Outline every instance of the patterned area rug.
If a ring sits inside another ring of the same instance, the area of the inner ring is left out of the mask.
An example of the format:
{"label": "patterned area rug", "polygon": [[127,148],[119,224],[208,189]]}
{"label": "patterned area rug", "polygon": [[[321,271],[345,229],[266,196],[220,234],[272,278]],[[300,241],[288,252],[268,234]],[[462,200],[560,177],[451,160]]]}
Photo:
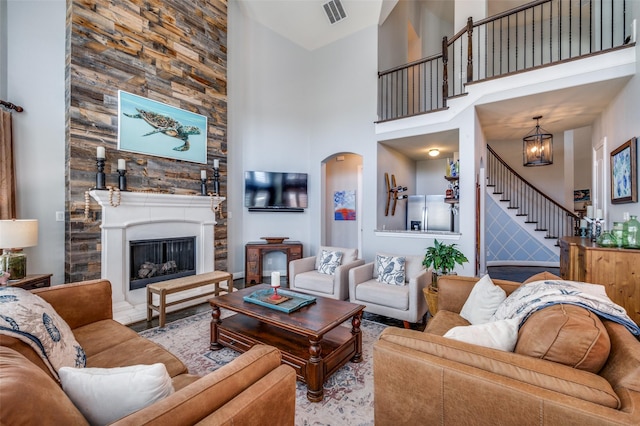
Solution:
{"label": "patterned area rug", "polygon": [[[363,320],[361,326],[363,341],[363,361],[357,364],[348,363],[331,376],[324,385],[324,401],[317,403],[309,402],[306,397],[307,386],[297,381],[296,410],[296,425],[374,425],[373,398],[373,360],[372,353],[373,343],[386,326],[372,321]],[[240,353],[228,348],[217,351],[209,351],[210,331],[209,325],[211,317],[209,312],[204,312],[167,324],[165,328],[158,327],[141,332],[140,335],[161,345],[181,359],[193,374],[203,375],[232,361]],[[234,314],[229,311],[222,310],[221,319]],[[350,328],[350,321],[342,325]]]}

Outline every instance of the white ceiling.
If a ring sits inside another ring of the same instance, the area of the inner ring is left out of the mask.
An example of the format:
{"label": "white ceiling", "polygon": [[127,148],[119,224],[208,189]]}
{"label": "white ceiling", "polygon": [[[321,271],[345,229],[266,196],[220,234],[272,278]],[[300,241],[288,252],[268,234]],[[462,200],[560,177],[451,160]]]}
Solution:
{"label": "white ceiling", "polygon": [[324,11],[323,6],[328,0],[236,0],[246,15],[289,40],[308,50],[314,50],[319,48],[378,23],[381,15],[383,0],[341,0],[344,9],[347,17],[332,25]]}

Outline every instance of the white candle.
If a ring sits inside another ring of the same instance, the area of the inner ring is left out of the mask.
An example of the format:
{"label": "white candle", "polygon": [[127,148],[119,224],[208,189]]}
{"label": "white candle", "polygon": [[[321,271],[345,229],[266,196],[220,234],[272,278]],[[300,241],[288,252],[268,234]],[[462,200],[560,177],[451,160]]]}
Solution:
{"label": "white candle", "polygon": [[105,159],[105,148],[100,146],[98,147],[97,148],[97,158],[100,159]]}
{"label": "white candle", "polygon": [[581,220],[580,221],[580,228],[587,228],[587,221],[583,219]]}
{"label": "white candle", "polygon": [[587,209],[586,215],[587,213],[587,217],[592,218],[593,218],[593,206],[587,206],[586,211]]}
{"label": "white candle", "polygon": [[603,218],[603,216],[602,209],[597,209],[596,212],[596,218]]}
{"label": "white candle", "polygon": [[280,272],[276,271],[273,271],[271,274],[271,286],[274,287],[279,287],[280,285]]}
{"label": "white candle", "polygon": [[126,170],[126,163],[125,159],[118,159],[118,170]]}
{"label": "white candle", "polygon": [[219,161],[218,159],[214,159],[214,166],[213,164],[214,169],[218,169],[219,167]]}
{"label": "white candle", "polygon": [[206,170],[201,170],[201,179],[207,179],[207,175]]}

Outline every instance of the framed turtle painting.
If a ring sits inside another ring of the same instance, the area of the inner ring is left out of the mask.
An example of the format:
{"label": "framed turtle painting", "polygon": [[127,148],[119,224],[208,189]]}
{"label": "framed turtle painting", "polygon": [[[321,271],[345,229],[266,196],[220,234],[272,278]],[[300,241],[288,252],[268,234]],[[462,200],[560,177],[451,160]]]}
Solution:
{"label": "framed turtle painting", "polygon": [[615,204],[637,202],[637,180],[636,145],[637,141],[635,137],[621,145],[611,152],[611,203]]}
{"label": "framed turtle painting", "polygon": [[118,91],[118,149],[120,150],[205,164],[207,163],[207,117],[123,91]]}

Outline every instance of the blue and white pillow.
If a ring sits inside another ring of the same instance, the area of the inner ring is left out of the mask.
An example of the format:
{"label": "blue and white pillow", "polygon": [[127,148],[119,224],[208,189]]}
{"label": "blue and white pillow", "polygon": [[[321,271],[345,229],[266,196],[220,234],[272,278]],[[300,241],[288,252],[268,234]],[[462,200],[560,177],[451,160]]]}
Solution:
{"label": "blue and white pillow", "polygon": [[401,257],[378,255],[377,254],[376,259],[377,281],[382,283],[403,286],[405,285],[405,265],[406,261],[405,257]]}
{"label": "blue and white pillow", "polygon": [[334,275],[337,267],[340,266],[343,254],[342,252],[338,251],[332,251],[322,250],[320,259],[320,263],[318,268],[318,272],[323,274]]}

